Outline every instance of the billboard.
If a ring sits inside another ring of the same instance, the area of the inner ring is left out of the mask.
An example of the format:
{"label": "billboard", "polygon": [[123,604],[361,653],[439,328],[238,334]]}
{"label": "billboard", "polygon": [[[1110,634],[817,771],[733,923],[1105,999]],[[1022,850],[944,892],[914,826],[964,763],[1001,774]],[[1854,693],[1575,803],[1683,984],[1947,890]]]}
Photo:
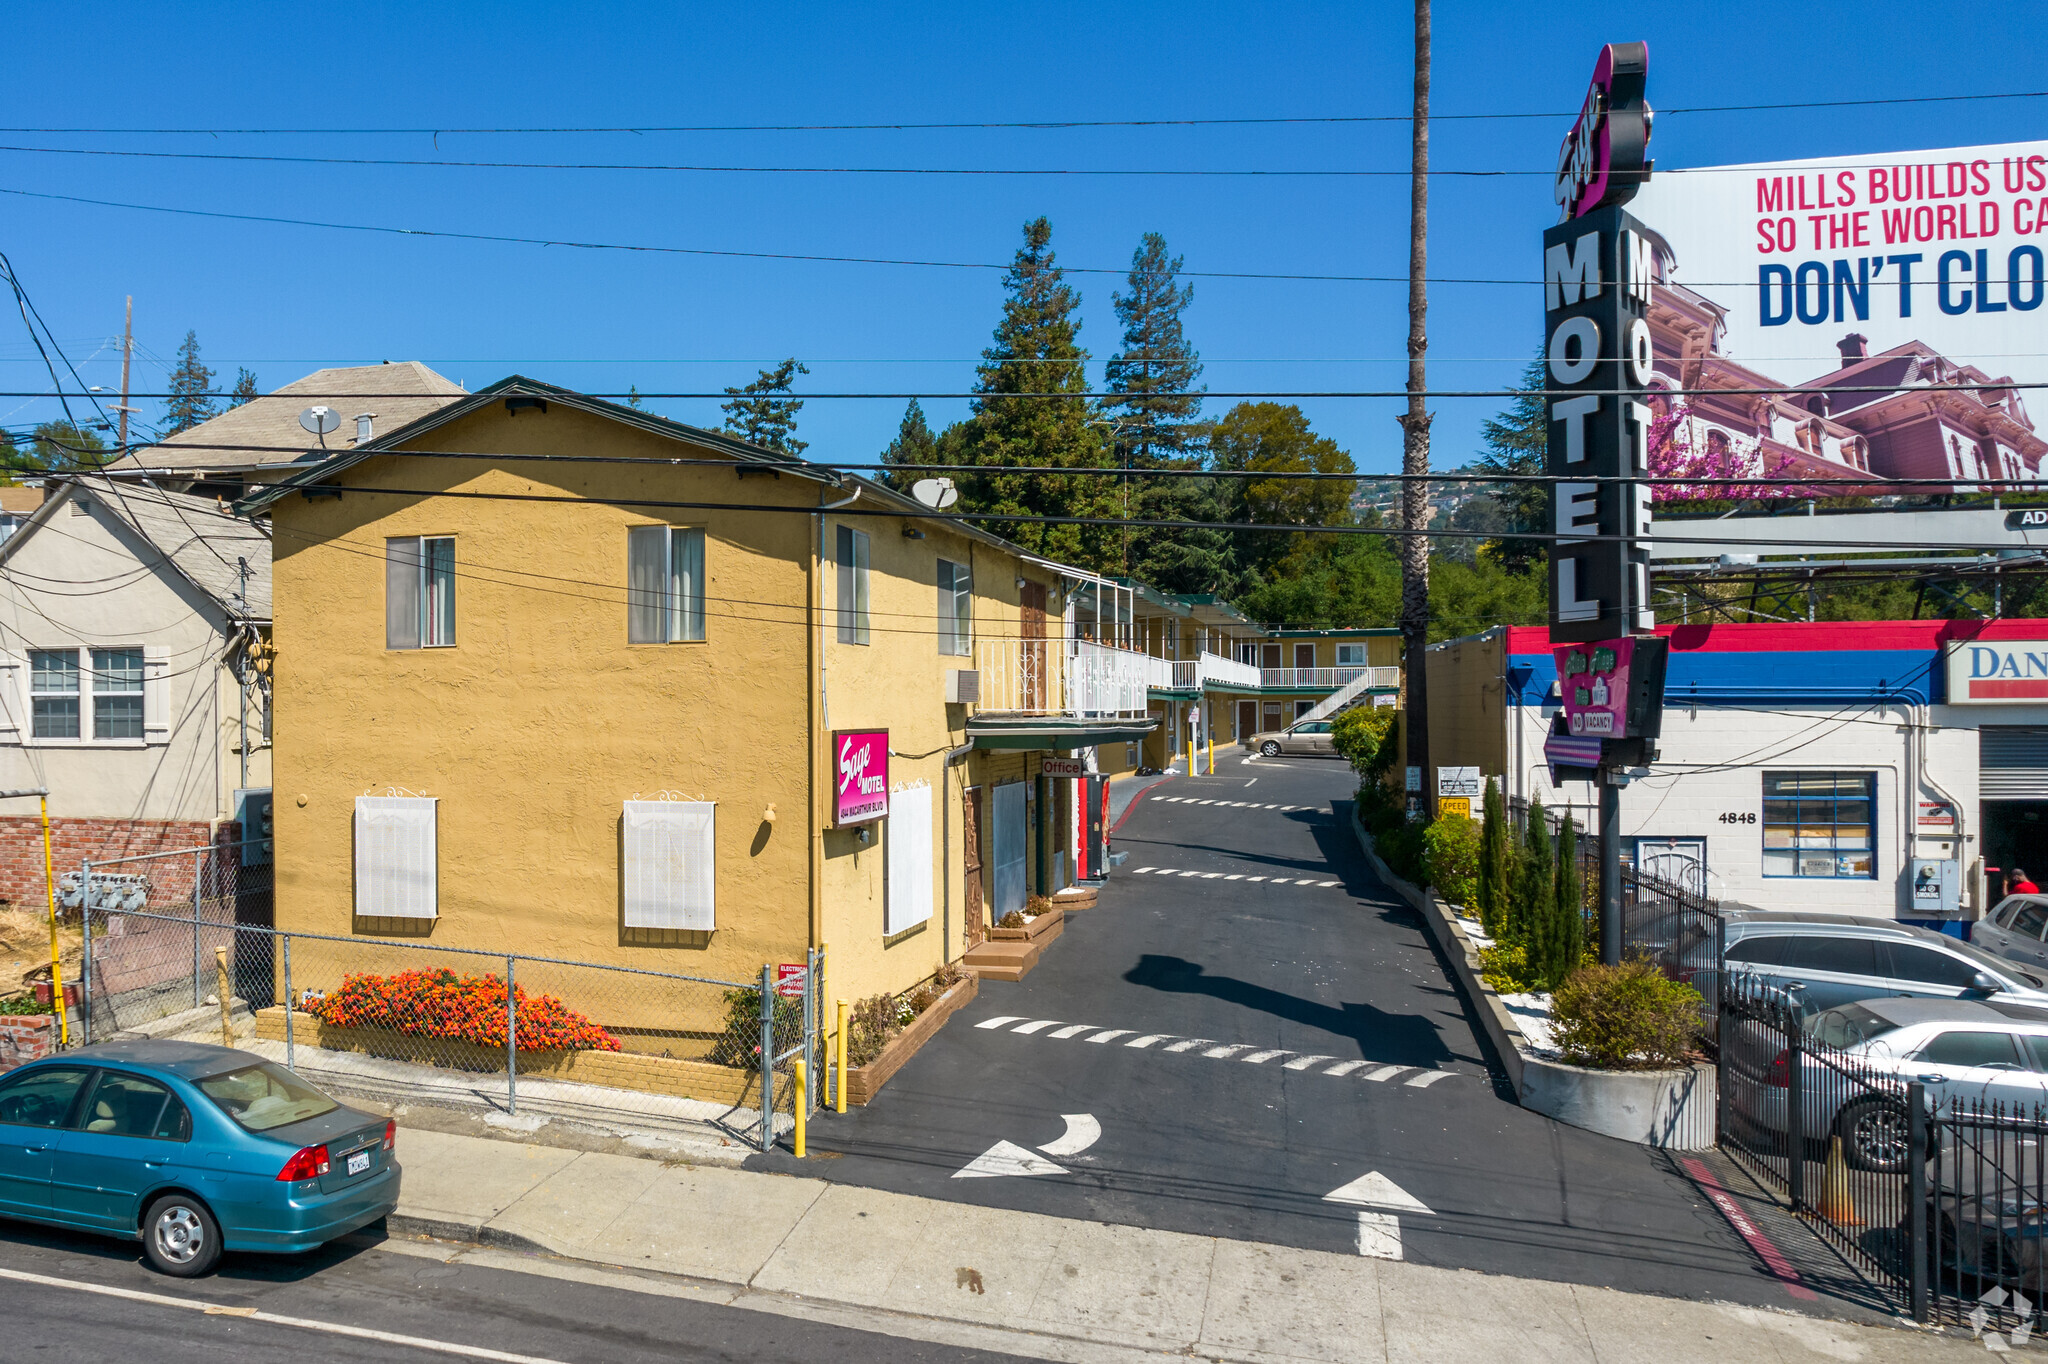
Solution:
{"label": "billboard", "polygon": [[[1665,478],[1765,476],[1798,481],[1820,495],[2006,490],[2048,476],[2048,443],[2028,412],[2029,384],[2048,382],[2044,300],[2048,300],[2048,140],[1656,172],[1629,206],[1658,249],[1658,285],[1650,311],[1659,383],[1651,474]],[[1704,483],[1655,489],[1656,501],[1788,495],[1786,488],[1734,491]],[[1905,490],[1858,483],[1872,475],[1923,482]],[[1778,396],[1753,392],[1775,386],[1795,390]]]}

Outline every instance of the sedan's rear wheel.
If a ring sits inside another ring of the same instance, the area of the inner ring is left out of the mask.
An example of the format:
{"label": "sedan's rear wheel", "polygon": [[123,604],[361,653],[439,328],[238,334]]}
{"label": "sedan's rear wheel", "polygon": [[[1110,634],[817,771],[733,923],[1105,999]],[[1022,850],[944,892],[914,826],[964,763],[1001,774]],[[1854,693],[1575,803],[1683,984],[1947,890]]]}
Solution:
{"label": "sedan's rear wheel", "polygon": [[206,1275],[218,1264],[222,1249],[219,1227],[211,1212],[198,1200],[182,1194],[171,1194],[157,1200],[146,1213],[142,1227],[145,1255],[156,1269],[171,1276],[192,1278]]}
{"label": "sedan's rear wheel", "polygon": [[1260,751],[1263,756],[1270,757],[1280,756],[1281,748],[1278,742],[1273,740],[1268,740],[1262,743]]}
{"label": "sedan's rear wheel", "polygon": [[1908,1163],[1908,1118],[1905,1109],[1894,1101],[1879,1097],[1856,1101],[1844,1108],[1836,1123],[1836,1132],[1842,1138],[1846,1162],[1853,1168],[1887,1174],[1904,1172]]}

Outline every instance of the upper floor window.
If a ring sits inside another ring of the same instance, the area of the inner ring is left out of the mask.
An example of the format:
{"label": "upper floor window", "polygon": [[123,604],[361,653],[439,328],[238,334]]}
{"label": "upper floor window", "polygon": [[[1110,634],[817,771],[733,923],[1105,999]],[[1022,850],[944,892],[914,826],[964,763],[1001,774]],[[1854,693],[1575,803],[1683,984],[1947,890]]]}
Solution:
{"label": "upper floor window", "polygon": [[402,537],[387,539],[386,586],[387,649],[451,647],[455,644],[454,537]]}
{"label": "upper floor window", "polygon": [[30,656],[33,738],[77,739],[81,737],[81,705],[78,649],[32,651]]}
{"label": "upper floor window", "polygon": [[1364,643],[1340,644],[1336,645],[1336,666],[1364,666],[1367,661],[1367,647]]}
{"label": "upper floor window", "polygon": [[842,525],[837,527],[837,637],[839,642],[865,645],[870,642],[869,597],[869,538],[867,534]]}
{"label": "upper floor window", "polygon": [[1875,775],[1865,773],[1803,772],[1772,772],[1763,774],[1763,875],[1808,878],[1876,878],[1874,849]]}
{"label": "upper floor window", "polygon": [[970,652],[972,641],[972,592],[970,570],[966,566],[941,558],[937,562],[938,645],[940,654],[965,655]]}
{"label": "upper floor window", "polygon": [[630,644],[702,641],[705,637],[704,583],[705,532],[701,529],[645,525],[629,529],[628,631]]}

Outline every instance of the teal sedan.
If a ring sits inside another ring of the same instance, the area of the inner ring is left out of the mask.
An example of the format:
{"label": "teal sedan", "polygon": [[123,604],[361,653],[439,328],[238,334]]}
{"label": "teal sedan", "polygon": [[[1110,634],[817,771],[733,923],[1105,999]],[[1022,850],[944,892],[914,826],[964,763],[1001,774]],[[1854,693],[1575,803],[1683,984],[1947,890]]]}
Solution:
{"label": "teal sedan", "polygon": [[395,1123],[336,1103],[285,1068],[244,1051],[202,1044],[147,1040],[83,1047],[0,1075],[0,1215],[141,1241],[149,1261],[163,1273],[191,1278],[211,1271],[224,1250],[284,1253],[304,1252],[381,1219],[397,1205],[402,1170],[395,1157]]}

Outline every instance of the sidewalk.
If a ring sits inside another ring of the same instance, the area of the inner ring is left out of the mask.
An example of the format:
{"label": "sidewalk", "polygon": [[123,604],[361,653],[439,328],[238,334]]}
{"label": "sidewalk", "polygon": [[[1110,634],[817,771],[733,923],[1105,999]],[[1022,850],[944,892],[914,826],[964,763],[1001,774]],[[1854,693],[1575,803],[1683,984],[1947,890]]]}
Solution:
{"label": "sidewalk", "polygon": [[1241,1361],[1372,1361],[1478,1359],[1502,1355],[1540,1361],[1855,1361],[1865,1364],[1983,1357],[1984,1344],[1923,1331],[1853,1325],[1785,1312],[1685,1301],[984,1208],[776,1175],[514,1143],[407,1128],[399,1138],[405,1198],[389,1227],[398,1236],[429,1236],[668,1276],[665,1289],[764,1312],[832,1319],[903,1337],[1065,1360],[1173,1357]]}

